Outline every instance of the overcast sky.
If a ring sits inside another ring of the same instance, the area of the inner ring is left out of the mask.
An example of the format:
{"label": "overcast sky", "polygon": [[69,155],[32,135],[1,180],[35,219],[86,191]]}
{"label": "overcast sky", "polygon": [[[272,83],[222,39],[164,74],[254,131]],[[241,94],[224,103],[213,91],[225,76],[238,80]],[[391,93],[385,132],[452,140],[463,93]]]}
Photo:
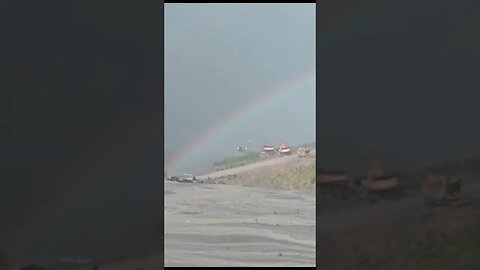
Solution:
{"label": "overcast sky", "polygon": [[[168,162],[183,146],[199,140],[203,133],[223,122],[227,115],[245,107],[265,95],[315,70],[315,4],[165,4],[165,157]],[[288,144],[301,144],[315,141],[315,86],[313,81],[300,87],[288,96],[278,100],[265,101],[257,110],[253,111],[241,121],[233,123],[229,129],[220,134],[215,134],[214,140],[207,140],[198,154],[193,154],[179,166],[177,173],[202,170],[227,156],[236,155],[236,146],[243,145],[257,150],[261,144],[279,145],[281,139],[285,139]]]}

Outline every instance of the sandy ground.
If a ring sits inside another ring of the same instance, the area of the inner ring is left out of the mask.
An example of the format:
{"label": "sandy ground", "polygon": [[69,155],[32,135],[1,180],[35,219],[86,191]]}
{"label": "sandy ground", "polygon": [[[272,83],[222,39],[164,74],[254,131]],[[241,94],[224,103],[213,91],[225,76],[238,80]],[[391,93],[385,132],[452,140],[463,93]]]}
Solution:
{"label": "sandy ground", "polygon": [[315,194],[298,191],[282,191],[223,185],[217,185],[166,183],[165,208],[165,266],[299,266],[315,266]]}
{"label": "sandy ground", "polygon": [[[432,208],[425,205],[424,199],[418,186],[413,186],[403,195],[394,199],[381,199],[375,203],[356,199],[348,200],[319,200],[316,209],[314,194],[299,191],[250,188],[238,186],[197,184],[166,183],[165,204],[165,266],[315,266],[324,269],[428,269],[426,268],[413,268],[415,263],[426,260],[431,264],[439,260],[425,252],[434,248],[449,248],[448,244],[442,244],[443,238],[451,239],[466,234],[478,216],[480,193],[480,182],[476,176],[465,180],[461,198],[469,200],[478,200],[473,204],[455,204],[448,207]],[[160,261],[160,255],[151,255],[127,264],[116,264],[115,267],[100,269],[130,269],[141,266],[145,269],[156,269],[154,260]],[[438,238],[430,249],[432,235]],[[423,257],[410,260],[413,253]],[[315,231],[315,210],[318,218]],[[455,260],[449,265],[459,265]],[[316,246],[315,236],[318,242]]]}
{"label": "sandy ground", "polygon": [[[128,269],[159,269],[165,262],[165,266],[315,266],[315,191],[263,189],[234,185],[180,183],[165,181],[164,213],[165,261],[161,247],[139,252],[98,264],[99,269],[113,269],[117,270]],[[297,154],[263,161],[198,177],[200,179],[223,177],[234,174],[247,173],[298,160]],[[90,265],[83,269],[91,269]]]}
{"label": "sandy ground", "polygon": [[[165,228],[164,258],[162,248],[126,257],[120,260],[113,260],[109,263],[99,264],[100,270],[162,269],[163,263],[167,267],[183,266],[188,267],[243,266],[247,267],[256,266],[315,266],[315,192],[263,189],[226,185],[190,184],[165,182]],[[80,269],[91,270],[90,267]]]}

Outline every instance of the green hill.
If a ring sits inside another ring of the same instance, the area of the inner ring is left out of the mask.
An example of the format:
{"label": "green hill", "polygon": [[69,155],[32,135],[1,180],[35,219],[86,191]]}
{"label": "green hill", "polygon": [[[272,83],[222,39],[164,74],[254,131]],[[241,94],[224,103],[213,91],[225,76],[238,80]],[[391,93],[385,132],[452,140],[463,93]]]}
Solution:
{"label": "green hill", "polygon": [[223,170],[235,167],[242,166],[261,159],[260,153],[258,152],[247,152],[241,155],[232,157],[228,157],[219,162],[214,163],[213,165],[213,169],[216,170]]}

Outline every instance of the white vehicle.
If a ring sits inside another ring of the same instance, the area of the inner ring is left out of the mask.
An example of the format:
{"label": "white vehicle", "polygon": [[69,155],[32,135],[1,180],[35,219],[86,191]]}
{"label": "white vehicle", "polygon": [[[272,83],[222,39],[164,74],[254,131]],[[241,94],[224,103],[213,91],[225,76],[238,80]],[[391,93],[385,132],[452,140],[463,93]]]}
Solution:
{"label": "white vehicle", "polygon": [[273,154],[275,151],[275,147],[272,145],[263,145],[261,151],[261,153],[268,154]]}

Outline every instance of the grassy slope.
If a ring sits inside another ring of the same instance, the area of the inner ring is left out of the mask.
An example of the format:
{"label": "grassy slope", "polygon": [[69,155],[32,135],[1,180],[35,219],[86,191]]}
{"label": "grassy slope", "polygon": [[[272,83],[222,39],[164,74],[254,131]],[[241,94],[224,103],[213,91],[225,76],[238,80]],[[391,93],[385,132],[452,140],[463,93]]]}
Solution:
{"label": "grassy slope", "polygon": [[[228,157],[219,162],[215,162],[212,167],[216,171],[228,169],[245,165],[261,160],[271,158],[271,156],[264,156],[258,152],[249,151],[241,155],[232,157]],[[315,148],[315,143],[310,143],[297,146],[291,146],[292,153],[296,154],[298,147],[306,147]]]}
{"label": "grassy slope", "polygon": [[287,164],[287,170],[283,171],[284,172],[278,174],[273,180],[277,182],[278,187],[282,188],[295,189],[300,189],[315,190],[315,174],[316,170],[315,161],[314,159],[312,163],[302,164],[298,166],[290,166],[289,168]]}
{"label": "grassy slope", "polygon": [[241,155],[233,157],[228,157],[221,161],[213,164],[213,168],[216,170],[223,170],[227,169],[244,165],[255,161],[260,159],[260,153],[258,152],[248,152]]}
{"label": "grassy slope", "polygon": [[285,164],[281,164],[267,167],[259,168],[240,175],[236,175],[220,178],[214,181],[223,182],[226,184],[230,184],[254,187],[266,188],[289,189],[315,190],[315,159],[306,159],[302,160],[299,160]]}

